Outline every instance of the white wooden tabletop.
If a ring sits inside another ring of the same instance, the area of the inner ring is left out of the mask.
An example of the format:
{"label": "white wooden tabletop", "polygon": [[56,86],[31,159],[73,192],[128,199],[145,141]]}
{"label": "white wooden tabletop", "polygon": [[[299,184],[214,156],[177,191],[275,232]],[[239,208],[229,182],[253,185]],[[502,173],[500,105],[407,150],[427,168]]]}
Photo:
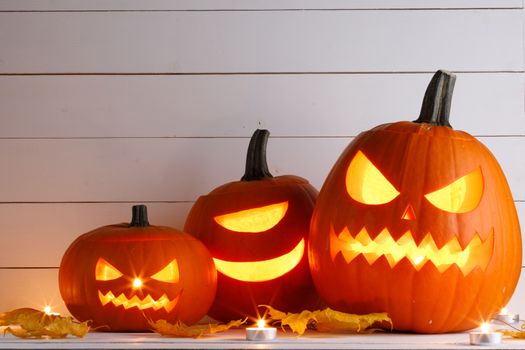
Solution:
{"label": "white wooden tabletop", "polygon": [[277,340],[266,342],[259,342],[245,341],[245,330],[231,330],[217,335],[197,339],[175,338],[165,337],[152,333],[88,333],[85,338],[78,338],[70,337],[58,340],[27,340],[19,339],[11,335],[0,336],[0,349],[143,349],[290,349],[294,350],[299,349],[495,349],[525,349],[525,340],[504,339],[498,347],[470,346],[468,333],[462,333],[431,335],[384,333],[351,335],[330,335],[311,332],[299,337],[289,332],[284,333],[278,330]]}

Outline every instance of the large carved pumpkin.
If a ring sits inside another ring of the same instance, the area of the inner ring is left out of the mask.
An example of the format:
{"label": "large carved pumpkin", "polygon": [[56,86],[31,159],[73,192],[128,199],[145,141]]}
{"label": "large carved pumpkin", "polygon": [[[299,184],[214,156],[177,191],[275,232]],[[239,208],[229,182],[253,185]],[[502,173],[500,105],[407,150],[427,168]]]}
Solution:
{"label": "large carved pumpkin", "polygon": [[455,76],[439,70],[432,80],[426,92],[420,117],[414,122],[399,122],[378,126],[357,136],[341,155],[324,183],[312,218],[309,255],[312,274],[318,291],[327,303],[338,310],[359,313],[387,311],[392,318],[395,329],[403,331],[428,332],[460,331],[478,326],[508,302],[516,286],[521,268],[521,235],[513,199],[501,168],[489,150],[472,136],[464,132],[453,130],[448,121],[452,92]]}
{"label": "large carved pumpkin", "polygon": [[309,224],[317,192],[305,179],[289,175],[273,177],[268,170],[266,159],[266,145],[269,134],[268,130],[256,130],[250,142],[247,158],[246,172],[241,181],[230,182],[215,189],[207,195],[200,197],[193,206],[187,218],[184,230],[195,235],[207,246],[213,257],[218,273],[218,285],[216,299],[209,313],[213,318],[223,321],[249,316],[258,317],[258,304],[269,304],[281,310],[294,311],[317,306],[320,301],[312,282],[309,270],[306,249]]}
{"label": "large carved pumpkin", "polygon": [[214,299],[216,288],[216,271],[210,254],[204,245],[189,234],[167,227],[149,225],[145,205],[133,206],[133,216],[131,224],[120,224],[101,227],[82,235],[73,242],[64,254],[59,271],[59,286],[62,297],[70,313],[81,321],[92,320],[94,326],[101,330],[122,331],[146,331],[151,329],[146,319],[154,320],[164,319],[170,322],[182,321],[187,324],[193,323],[205,316]]}

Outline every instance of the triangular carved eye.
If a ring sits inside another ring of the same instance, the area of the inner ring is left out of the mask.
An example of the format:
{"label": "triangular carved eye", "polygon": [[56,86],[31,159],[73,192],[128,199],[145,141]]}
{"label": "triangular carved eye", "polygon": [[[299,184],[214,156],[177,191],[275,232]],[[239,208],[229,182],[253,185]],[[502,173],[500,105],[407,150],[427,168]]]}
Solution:
{"label": "triangular carved eye", "polygon": [[118,269],[113,266],[103,258],[99,258],[96,265],[95,272],[95,279],[99,281],[106,281],[113,280],[119,278],[123,275]]}
{"label": "triangular carved eye", "polygon": [[483,176],[480,168],[477,169],[458,179],[446,186],[442,188],[425,195],[425,198],[436,207],[444,211],[455,213],[466,213],[476,208],[480,202],[483,192]]}
{"label": "triangular carved eye", "polygon": [[385,204],[396,198],[399,194],[395,187],[390,183],[377,167],[359,150],[352,160],[347,170],[346,177],[346,188],[349,195],[358,202],[370,205],[376,205]]}
{"label": "triangular carved eye", "polygon": [[288,208],[288,201],[278,203],[265,206],[248,209],[226,214],[214,217],[214,220],[223,227],[229,230],[237,232],[249,232],[254,233],[266,231],[278,224],[285,215]]}
{"label": "triangular carved eye", "polygon": [[161,270],[155,274],[151,276],[151,278],[162,282],[173,283],[177,283],[179,280],[179,271],[178,264],[176,259],[174,259],[167,265]]}

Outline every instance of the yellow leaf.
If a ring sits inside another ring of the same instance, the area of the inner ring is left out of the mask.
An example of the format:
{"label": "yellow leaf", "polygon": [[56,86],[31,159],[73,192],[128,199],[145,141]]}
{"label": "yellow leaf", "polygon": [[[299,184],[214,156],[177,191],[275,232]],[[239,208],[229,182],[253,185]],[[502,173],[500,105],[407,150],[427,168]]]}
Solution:
{"label": "yellow leaf", "polygon": [[386,313],[374,313],[362,315],[351,314],[340,312],[327,308],[321,311],[316,311],[315,316],[317,321],[316,326],[317,330],[321,332],[347,331],[354,332],[363,332],[365,331],[374,324],[382,323],[383,322],[388,323],[392,328],[392,322]]}
{"label": "yellow leaf", "polygon": [[181,322],[173,324],[168,323],[166,320],[157,320],[156,322],[150,321],[149,322],[155,332],[165,336],[184,337],[188,337],[197,338],[202,336],[209,335],[227,330],[233,327],[238,327],[245,323],[247,319],[232,321],[227,324],[216,324],[196,325],[188,326]]}
{"label": "yellow leaf", "polygon": [[503,330],[499,330],[499,332],[503,333],[503,335],[517,339],[525,339],[525,331],[517,331]]}
{"label": "yellow leaf", "polygon": [[29,308],[22,308],[0,314],[0,326],[8,326],[4,331],[4,335],[10,333],[21,338],[41,338],[45,337],[52,338],[63,338],[70,334],[79,337],[83,337],[89,330],[88,322],[77,323],[70,317],[64,317],[56,315],[49,315],[41,311]]}
{"label": "yellow leaf", "polygon": [[300,313],[285,313],[275,309],[267,305],[259,305],[267,308],[268,314],[272,320],[280,322],[282,327],[287,326],[295,333],[303,335],[307,328],[311,328],[321,332],[369,332],[372,325],[377,324],[384,325],[389,324],[392,329],[392,322],[386,313],[376,313],[364,315],[359,315],[344,313],[327,308],[323,310],[310,311],[304,310]]}

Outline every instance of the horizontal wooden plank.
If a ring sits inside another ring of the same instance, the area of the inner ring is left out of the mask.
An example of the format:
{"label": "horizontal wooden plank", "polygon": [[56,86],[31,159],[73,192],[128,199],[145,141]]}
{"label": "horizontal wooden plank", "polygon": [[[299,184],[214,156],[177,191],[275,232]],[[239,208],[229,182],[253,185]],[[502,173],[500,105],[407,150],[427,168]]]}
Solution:
{"label": "horizontal wooden plank", "polygon": [[[132,203],[46,203],[44,204],[0,204],[0,222],[2,222],[2,233],[0,237],[0,268],[13,267],[58,267],[63,254],[72,241],[82,234],[101,226],[129,221]],[[182,229],[186,217],[193,203],[147,203],[150,223],[154,225],[167,226]],[[525,202],[517,202],[516,206],[520,220],[525,226]],[[523,243],[525,253],[525,241]]]}
{"label": "horizontal wooden plank", "polygon": [[[248,138],[224,139],[177,139],[98,139],[0,140],[0,163],[2,167],[0,174],[0,202],[44,201],[189,201],[223,183],[240,179],[243,175]],[[288,173],[304,175],[317,186],[321,184],[329,169],[347,143],[347,139],[286,139],[274,138],[269,143],[268,152],[271,169],[275,176]]]}
{"label": "horizontal wooden plank", "polygon": [[434,71],[439,68],[461,71],[523,71],[523,16],[521,10],[473,10],[463,11],[429,10],[413,11],[409,10],[379,11],[258,11],[254,12],[232,11],[206,12],[77,12],[73,13],[47,12],[40,13],[0,12],[0,34],[3,48],[0,52],[0,73],[122,73],[143,72],[147,73],[260,72],[398,72]]}
{"label": "horizontal wooden plank", "polygon": [[[0,220],[3,220],[4,228],[0,237],[0,267],[55,267],[59,266],[63,254],[72,241],[82,234],[101,226],[130,221],[132,203],[59,203],[57,204],[0,204]],[[182,229],[192,203],[147,203],[150,221],[151,225],[168,226]]]}
{"label": "horizontal wooden plank", "polygon": [[[13,270],[0,269],[0,284],[5,287],[0,291],[0,311],[9,310],[22,307],[31,307],[39,309],[46,305],[51,305],[56,312],[66,315],[68,312],[60,297],[58,286],[58,269],[42,270],[33,269]],[[522,270],[521,277],[516,290],[508,306],[509,311],[515,313],[525,314],[525,289],[524,274]]]}
{"label": "horizontal wooden plank", "polygon": [[[91,332],[81,339],[70,337],[63,339],[48,339],[44,341],[29,341],[17,338],[11,335],[0,338],[0,349],[96,349],[116,349],[120,350],[129,349],[194,349],[205,350],[236,349],[257,350],[263,348],[269,350],[294,350],[298,349],[311,350],[376,350],[380,349],[403,350],[442,349],[482,349],[487,350],[502,349],[523,349],[525,345],[525,339],[504,339],[502,344],[478,346],[474,347],[469,344],[469,332],[438,334],[418,334],[386,332],[334,334],[309,331],[299,337],[295,333],[277,328],[276,340],[264,342],[246,340],[246,331],[242,329],[232,329],[209,336],[197,338],[187,338],[163,337],[153,333],[125,333]],[[493,329],[510,328],[494,324]]]}
{"label": "horizontal wooden plank", "polygon": [[251,10],[296,9],[396,9],[445,8],[519,8],[524,5],[521,0],[399,0],[394,1],[390,0],[325,0],[321,2],[314,0],[202,0],[195,1],[183,0],[150,0],[146,2],[139,0],[92,0],[88,1],[80,0],[2,0],[0,4],[0,11],[58,11],[73,10],[77,11],[88,10],[179,10],[227,10],[231,9],[240,10],[244,9]]}
{"label": "horizontal wooden plank", "polygon": [[[272,75],[156,76],[0,76],[0,103],[3,115],[9,116],[9,123],[4,123],[0,129],[0,137],[173,137],[188,137],[249,136],[254,128],[261,127],[268,128],[274,136],[351,136],[376,125],[400,119],[412,120],[417,118],[425,88],[432,74],[316,74],[312,75]],[[452,123],[455,128],[465,130],[475,135],[510,135],[525,134],[523,73],[459,73],[457,79],[452,110]]]}
{"label": "horizontal wooden plank", "polygon": [[[0,174],[0,202],[5,202],[132,201],[191,201],[221,184],[240,179],[244,171],[244,163],[248,138],[167,138],[147,139],[0,139],[0,163],[2,167]],[[271,138],[268,145],[268,156],[270,169],[274,175],[295,174],[306,178],[319,189],[327,174],[350,139],[346,138]],[[525,137],[481,137],[481,141],[491,149],[503,167],[516,200],[525,200],[525,164],[520,157],[525,151]]]}
{"label": "horizontal wooden plank", "polygon": [[[5,202],[32,201],[190,201],[221,183],[238,179],[242,175],[247,139],[131,139],[13,140],[5,139],[0,141],[1,148],[0,159],[3,169],[0,173],[1,192],[0,201]],[[272,138],[269,144],[270,167],[276,175],[286,173],[301,174],[311,180],[317,187],[321,185],[328,171],[348,141],[344,139],[317,138],[313,139],[296,138],[288,139]],[[520,138],[486,138],[494,152],[500,153],[499,158],[509,174],[515,171],[510,179],[517,199],[525,198],[521,177],[525,172],[520,162],[514,161],[520,152],[508,152],[511,148],[518,149],[525,146]]]}

